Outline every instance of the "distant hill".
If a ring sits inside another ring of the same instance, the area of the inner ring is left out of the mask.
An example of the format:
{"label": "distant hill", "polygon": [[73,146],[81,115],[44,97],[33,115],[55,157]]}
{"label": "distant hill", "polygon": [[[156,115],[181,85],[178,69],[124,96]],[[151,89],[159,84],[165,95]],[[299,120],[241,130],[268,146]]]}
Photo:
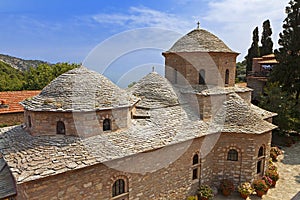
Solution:
{"label": "distant hill", "polygon": [[41,64],[46,64],[51,65],[51,64],[44,61],[38,60],[26,60],[19,58],[7,55],[1,54],[0,55],[0,61],[1,61],[9,65],[14,68],[22,71],[26,71],[27,70],[31,67],[36,68]]}

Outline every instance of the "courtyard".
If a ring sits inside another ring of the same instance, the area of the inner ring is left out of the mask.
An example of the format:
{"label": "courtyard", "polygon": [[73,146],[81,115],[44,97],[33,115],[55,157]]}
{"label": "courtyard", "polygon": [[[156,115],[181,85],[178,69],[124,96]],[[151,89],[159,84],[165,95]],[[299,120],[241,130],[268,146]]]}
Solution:
{"label": "courtyard", "polygon": [[[283,147],[282,149],[284,153],[280,155],[278,161],[275,163],[278,168],[280,179],[278,180],[275,188],[271,188],[266,195],[263,196],[263,198],[258,197],[254,194],[250,196],[247,200],[257,200],[261,199],[266,200],[300,200],[300,143],[299,141],[291,147]],[[221,194],[217,195],[214,199],[221,200],[225,199],[228,200],[243,199],[239,195],[239,193],[235,193],[226,198]]]}

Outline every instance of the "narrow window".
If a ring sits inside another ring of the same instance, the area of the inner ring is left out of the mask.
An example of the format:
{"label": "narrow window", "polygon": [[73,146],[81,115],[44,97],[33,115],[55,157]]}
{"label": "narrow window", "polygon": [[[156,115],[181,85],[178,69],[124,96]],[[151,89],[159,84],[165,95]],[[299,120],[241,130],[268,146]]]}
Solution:
{"label": "narrow window", "polygon": [[199,160],[199,156],[196,152],[196,154],[194,154],[192,162],[192,180],[198,179],[199,178],[200,164]]}
{"label": "narrow window", "polygon": [[32,126],[31,118],[32,117],[28,116],[28,125],[30,129]]}
{"label": "narrow window", "polygon": [[125,193],[125,181],[123,179],[119,179],[115,181],[112,188],[112,197],[114,197],[122,194]]}
{"label": "narrow window", "polygon": [[174,83],[177,84],[178,82],[178,72],[176,68],[174,71]]}
{"label": "narrow window", "polygon": [[196,169],[193,169],[192,174],[192,180],[198,179],[198,168],[194,168]]}
{"label": "narrow window", "polygon": [[201,69],[199,73],[199,84],[204,85],[205,83],[205,70]]}
{"label": "narrow window", "polygon": [[103,125],[103,131],[106,131],[111,130],[111,120],[107,118],[105,120],[104,118]]}
{"label": "narrow window", "polygon": [[263,146],[261,146],[258,153],[258,157],[260,157],[264,156],[264,150]]}
{"label": "narrow window", "polygon": [[193,165],[200,163],[199,162],[199,158],[198,154],[195,154],[193,157]]}
{"label": "narrow window", "polygon": [[225,76],[225,85],[229,84],[229,71],[230,70],[226,69]]}
{"label": "narrow window", "polygon": [[262,171],[262,160],[259,160],[257,163],[257,174],[261,173]]}
{"label": "narrow window", "polygon": [[65,129],[65,125],[64,122],[60,121],[58,121],[57,124],[57,134],[65,134],[66,133]]}
{"label": "narrow window", "polygon": [[230,149],[228,152],[227,156],[227,160],[234,161],[238,161],[238,152],[234,149]]}
{"label": "narrow window", "polygon": [[257,169],[257,174],[259,174],[263,172],[263,166],[264,168],[263,164],[265,159],[264,156],[265,152],[264,154],[264,148],[262,145],[259,149],[258,154]]}

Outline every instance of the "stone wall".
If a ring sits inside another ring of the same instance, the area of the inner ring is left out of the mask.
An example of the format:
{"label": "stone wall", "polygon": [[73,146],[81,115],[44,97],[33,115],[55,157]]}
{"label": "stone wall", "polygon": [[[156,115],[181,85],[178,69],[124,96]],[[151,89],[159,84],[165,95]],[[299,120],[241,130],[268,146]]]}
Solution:
{"label": "stone wall", "polygon": [[[166,147],[153,151],[143,153],[133,156],[103,164],[98,164],[81,169],[75,170],[41,179],[34,181],[26,182],[18,185],[18,194],[17,199],[37,199],[41,200],[56,199],[120,199],[118,198],[112,198],[112,185],[116,180],[121,178],[125,180],[126,190],[123,198],[135,200],[154,199],[174,199],[183,200],[190,195],[195,194],[199,183],[198,179],[192,181],[192,162],[194,154],[199,153],[200,161],[199,169],[201,173],[199,175],[201,183],[206,183],[217,186],[219,185],[219,181],[224,178],[229,178],[234,180],[236,185],[242,181],[251,181],[257,176],[256,171],[257,156],[259,147],[266,144],[266,155],[269,154],[269,148],[271,137],[271,133],[267,133],[260,135],[234,134],[224,133],[211,135],[212,138],[207,137],[203,137],[182,143]],[[234,148],[238,150],[239,154],[239,161],[227,161],[227,152],[230,148]],[[268,156],[264,160],[268,160]]]}
{"label": "stone wall", "polygon": [[226,70],[229,70],[229,82],[226,86],[234,86],[235,82],[236,64],[236,58],[237,54],[231,53],[213,53],[197,52],[195,53],[164,53],[165,59],[165,77],[172,83],[183,84],[187,84],[186,81],[191,85],[195,85],[199,84],[199,74],[200,70],[205,70],[205,81],[207,85],[217,85],[224,86],[225,82],[225,78]]}
{"label": "stone wall", "polygon": [[[111,131],[115,131],[119,129],[128,127],[130,122],[130,112],[128,108],[124,108],[122,109],[106,110],[94,112],[36,112],[25,110],[24,116],[24,120],[26,125],[26,130],[33,135],[56,135],[57,133],[56,127],[58,121],[62,121],[65,126],[65,135],[71,135],[85,137],[89,137],[95,135],[103,133],[103,123],[104,119],[110,119],[111,123]],[[28,121],[31,120],[31,122]]]}
{"label": "stone wall", "polygon": [[7,126],[19,124],[23,123],[24,115],[24,113],[22,112],[18,112],[14,113],[4,113],[0,114],[0,125],[9,125]]}

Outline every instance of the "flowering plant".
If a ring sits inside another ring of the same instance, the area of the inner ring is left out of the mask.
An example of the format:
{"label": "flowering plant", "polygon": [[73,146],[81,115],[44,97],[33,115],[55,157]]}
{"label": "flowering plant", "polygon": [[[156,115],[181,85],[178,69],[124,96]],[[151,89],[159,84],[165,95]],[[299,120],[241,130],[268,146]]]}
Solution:
{"label": "flowering plant", "polygon": [[263,176],[262,179],[263,180],[265,181],[268,187],[271,187],[273,182],[273,181],[270,177],[266,176]]}
{"label": "flowering plant", "polygon": [[266,172],[266,176],[267,176],[273,180],[271,181],[277,181],[279,178],[279,172],[278,174],[277,170],[267,170]]}
{"label": "flowering plant", "polygon": [[238,191],[242,194],[249,195],[253,193],[254,191],[254,190],[250,183],[248,182],[243,182],[245,183],[241,183],[238,187]]}
{"label": "flowering plant", "polygon": [[210,186],[206,185],[200,185],[198,192],[198,195],[202,196],[200,197],[205,197],[209,199],[210,199],[214,196],[213,191]]}
{"label": "flowering plant", "polygon": [[268,187],[265,181],[266,180],[254,180],[253,182],[253,186],[255,190],[260,191],[266,192],[268,189]]}

